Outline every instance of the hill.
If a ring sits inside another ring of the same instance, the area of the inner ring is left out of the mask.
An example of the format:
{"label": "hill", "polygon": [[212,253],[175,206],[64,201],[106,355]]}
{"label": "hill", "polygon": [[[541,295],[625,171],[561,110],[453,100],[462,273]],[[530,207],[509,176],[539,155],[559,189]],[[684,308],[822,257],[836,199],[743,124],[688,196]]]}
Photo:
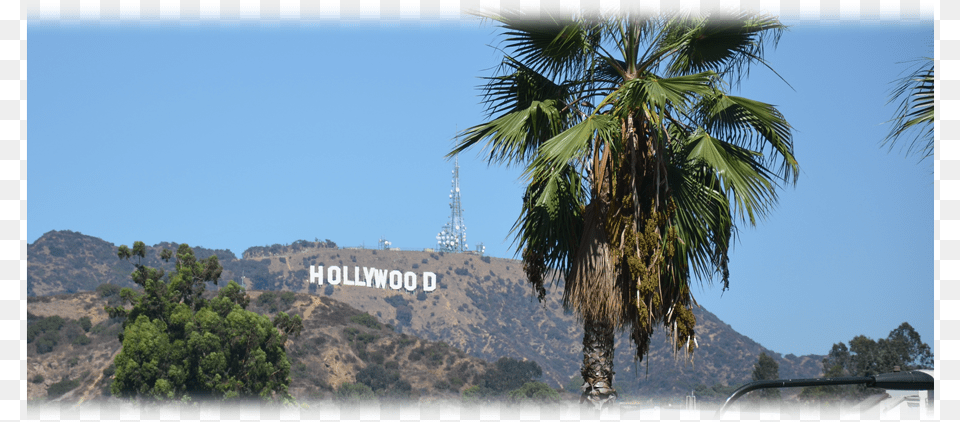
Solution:
{"label": "hill", "polygon": [[[360,382],[390,387],[397,395],[415,399],[419,396],[452,397],[497,369],[494,364],[466,354],[442,342],[432,342],[396,332],[369,315],[333,299],[302,294],[279,295],[274,292],[248,292],[251,302],[249,309],[272,317],[280,311],[301,315],[305,320],[301,336],[289,339],[286,347],[291,366],[290,394],[302,400],[329,397],[340,384]],[[122,322],[118,319],[110,319],[103,309],[104,305],[118,303],[117,291],[102,291],[29,298],[29,309],[28,362],[28,399],[46,398],[73,402],[110,397],[109,384],[113,372],[112,361],[121,348],[117,336]],[[48,347],[42,338],[53,332],[54,344]]]}
{"label": "hill", "polygon": [[[198,259],[216,253],[224,269],[222,280],[237,280],[250,290],[289,291],[316,297],[330,298],[370,314],[395,327],[397,332],[443,343],[490,362],[503,356],[536,361],[543,369],[543,379],[555,388],[565,385],[571,377],[580,374],[582,325],[561,307],[559,291],[549,291],[543,304],[537,302],[518,261],[466,254],[338,248],[332,241],[316,242],[299,241],[289,245],[249,248],[239,260],[233,253],[194,247]],[[692,364],[674,356],[668,339],[662,334],[655,334],[647,360],[635,366],[630,343],[625,334],[618,335],[615,368],[617,389],[629,395],[675,397],[695,389],[698,385],[737,384],[747,381],[761,351],[770,355],[779,363],[781,377],[815,377],[821,374],[820,356],[783,356],[736,332],[711,312],[696,308],[698,347]],[[132,287],[129,276],[133,266],[116,258],[116,245],[74,232],[49,232],[28,247],[28,293],[33,295],[88,291],[105,282]],[[395,290],[385,281],[383,288],[349,285],[343,282],[377,278],[372,269],[380,270],[387,279],[390,271],[399,271]],[[165,243],[148,247],[147,264],[171,270],[173,265],[159,260],[159,251],[164,247],[175,250],[176,244]],[[310,267],[323,267],[324,284],[309,284]],[[436,290],[425,291],[426,273],[435,273]],[[408,272],[417,286],[410,292],[402,286],[403,276]],[[341,280],[336,286],[329,283],[330,275]]]}

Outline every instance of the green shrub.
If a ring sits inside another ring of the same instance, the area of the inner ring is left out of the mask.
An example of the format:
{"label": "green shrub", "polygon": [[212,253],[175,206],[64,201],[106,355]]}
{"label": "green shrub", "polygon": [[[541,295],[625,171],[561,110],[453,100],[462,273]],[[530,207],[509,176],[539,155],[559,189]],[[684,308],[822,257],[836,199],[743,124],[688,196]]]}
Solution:
{"label": "green shrub", "polygon": [[336,400],[345,403],[352,403],[367,402],[375,400],[376,397],[372,389],[367,385],[360,383],[343,383],[336,391],[335,396]]}
{"label": "green shrub", "polygon": [[68,378],[65,378],[59,382],[50,385],[47,389],[47,395],[48,399],[55,399],[60,397],[66,393],[78,387],[80,383],[78,380],[72,380]]}
{"label": "green shrub", "polygon": [[46,332],[37,338],[36,342],[36,349],[38,354],[44,354],[52,351],[56,347],[59,342],[59,337],[60,337],[58,332]]}
{"label": "green shrub", "polygon": [[83,346],[91,343],[91,339],[87,336],[84,334],[80,334],[80,335],[74,338],[73,343],[74,345]]}
{"label": "green shrub", "polygon": [[87,316],[80,318],[78,321],[81,327],[85,332],[89,332],[92,327],[92,323],[90,318]]}
{"label": "green shrub", "polygon": [[110,365],[103,370],[103,375],[108,378],[114,374],[116,370],[115,366],[112,362]]}
{"label": "green shrub", "polygon": [[36,384],[43,383],[45,379],[42,374],[36,374],[31,380],[31,382],[36,383]]}
{"label": "green shrub", "polygon": [[98,286],[96,290],[99,296],[103,298],[114,296],[119,294],[121,287],[111,284],[107,283],[103,283]]}
{"label": "green shrub", "polygon": [[554,403],[558,403],[560,399],[559,393],[542,382],[528,382],[518,389],[509,392],[507,396],[508,401],[512,403],[534,403],[539,404]]}
{"label": "green shrub", "polygon": [[77,365],[79,362],[79,358],[77,357],[73,357],[68,360],[68,365],[69,367],[73,367]]}
{"label": "green shrub", "polygon": [[464,390],[461,395],[462,403],[465,405],[476,405],[490,402],[495,396],[495,392],[491,389],[475,385]]}
{"label": "green shrub", "polygon": [[350,317],[350,321],[367,327],[373,329],[379,330],[381,327],[381,325],[376,318],[366,313],[355,315]]}
{"label": "green shrub", "polygon": [[291,306],[295,301],[296,300],[296,296],[294,292],[287,291],[280,293],[280,301],[287,307]]}

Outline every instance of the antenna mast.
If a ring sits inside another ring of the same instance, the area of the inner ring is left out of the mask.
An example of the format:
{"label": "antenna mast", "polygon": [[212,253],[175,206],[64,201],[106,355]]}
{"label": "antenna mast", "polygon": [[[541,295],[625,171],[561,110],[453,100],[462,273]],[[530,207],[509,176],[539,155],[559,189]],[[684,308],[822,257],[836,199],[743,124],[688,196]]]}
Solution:
{"label": "antenna mast", "polygon": [[464,252],[468,247],[466,240],[466,229],[463,218],[463,211],[461,204],[459,177],[459,168],[458,155],[455,158],[455,167],[453,171],[452,188],[449,196],[451,200],[450,205],[451,213],[449,222],[445,224],[441,232],[436,236],[438,243],[438,250],[442,252]]}

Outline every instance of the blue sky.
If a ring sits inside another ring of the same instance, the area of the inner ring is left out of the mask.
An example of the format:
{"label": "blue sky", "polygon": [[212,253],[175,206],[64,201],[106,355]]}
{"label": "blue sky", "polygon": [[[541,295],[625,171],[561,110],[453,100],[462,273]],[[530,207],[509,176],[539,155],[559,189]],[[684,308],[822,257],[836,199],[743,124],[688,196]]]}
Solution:
{"label": "blue sky", "polygon": [[[29,173],[28,243],[50,230],[74,230],[115,243],[174,241],[241,253],[246,247],[331,238],[341,246],[376,246],[380,235],[405,248],[430,248],[449,214],[448,195],[452,162],[444,159],[457,131],[481,122],[485,115],[476,88],[500,61],[496,27],[470,20],[437,24],[411,22],[392,24],[180,25],[34,24],[29,27]],[[879,147],[896,106],[885,104],[893,82],[910,66],[905,61],[934,55],[932,23],[836,24],[788,22],[792,27],[765,57],[793,88],[759,66],[742,85],[741,95],[778,105],[795,129],[794,141],[801,172],[797,186],[783,189],[777,209],[756,227],[742,226],[731,261],[731,289],[723,293],[715,284],[694,292],[699,303],[743,334],[782,354],[825,354],[833,344],[860,334],[880,339],[906,320],[933,346],[933,165]],[[488,166],[477,149],[460,156],[461,184],[469,244],[484,243],[489,256],[513,257],[509,232],[517,216],[522,192],[521,169]]]}

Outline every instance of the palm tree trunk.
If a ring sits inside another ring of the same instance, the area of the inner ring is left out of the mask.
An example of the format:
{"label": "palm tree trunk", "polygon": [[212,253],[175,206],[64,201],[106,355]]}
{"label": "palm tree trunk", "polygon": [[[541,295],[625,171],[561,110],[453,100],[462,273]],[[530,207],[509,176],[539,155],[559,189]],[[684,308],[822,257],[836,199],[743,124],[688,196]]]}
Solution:
{"label": "palm tree trunk", "polygon": [[583,354],[583,365],[581,369],[581,375],[585,382],[583,388],[580,403],[589,402],[595,410],[599,411],[612,404],[617,399],[617,394],[613,387],[614,329],[612,324],[596,320],[584,320]]}

